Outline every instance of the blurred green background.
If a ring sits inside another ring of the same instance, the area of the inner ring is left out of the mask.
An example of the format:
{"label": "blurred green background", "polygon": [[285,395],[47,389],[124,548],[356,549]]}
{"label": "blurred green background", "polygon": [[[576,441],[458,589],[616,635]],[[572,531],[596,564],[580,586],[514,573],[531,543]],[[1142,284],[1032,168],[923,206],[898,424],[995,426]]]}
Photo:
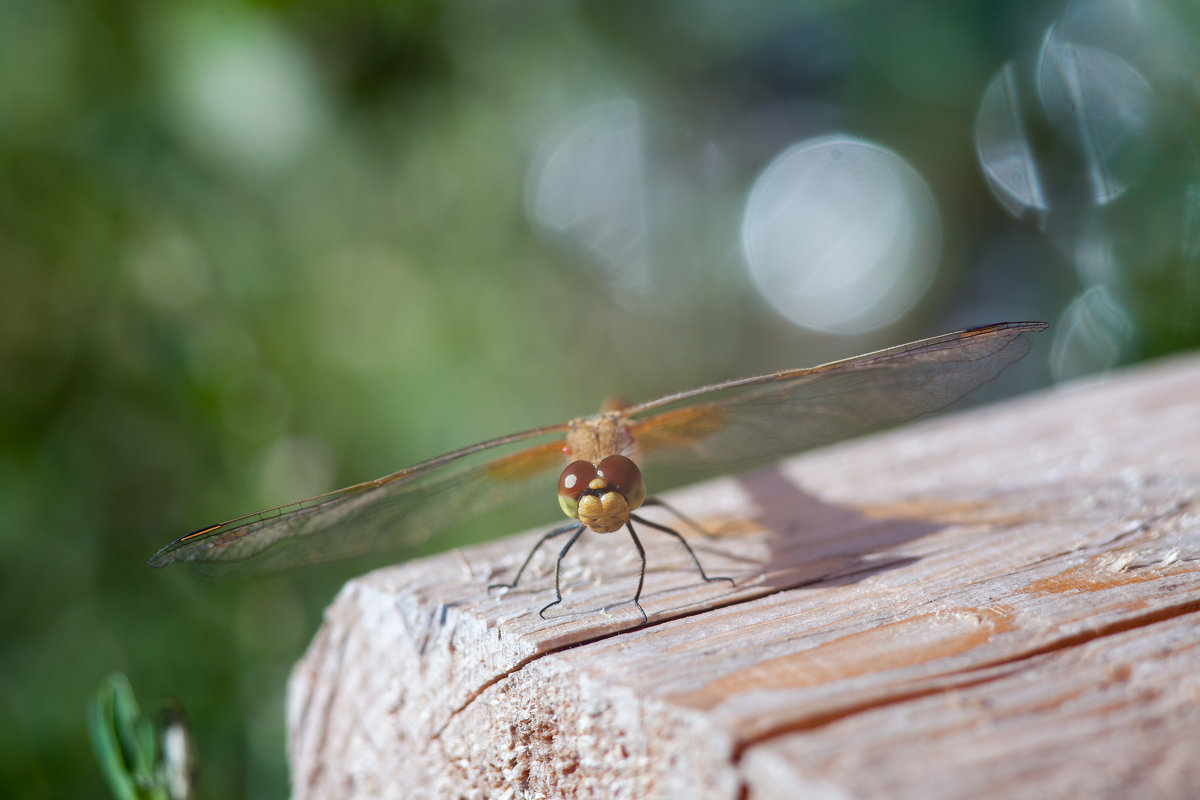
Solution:
{"label": "blurred green background", "polygon": [[[591,412],[612,391],[639,400],[713,380],[830,360],[952,329],[1008,319],[1048,319],[1054,326],[1028,360],[989,391],[994,397],[1200,344],[1199,12],[1193,2],[666,2],[130,4],[0,0],[0,736],[0,795],[15,798],[105,796],[84,732],[85,701],[110,670],[126,671],[145,707],[172,696],[188,708],[198,741],[201,797],[278,797],[287,793],[283,700],[289,669],[316,630],[322,608],[358,565],[252,581],[202,582],[181,567],[151,572],[144,559],[176,536],[226,518],[380,475],[474,441]],[[479,522],[470,533],[490,536],[557,520],[554,497],[515,520]]]}

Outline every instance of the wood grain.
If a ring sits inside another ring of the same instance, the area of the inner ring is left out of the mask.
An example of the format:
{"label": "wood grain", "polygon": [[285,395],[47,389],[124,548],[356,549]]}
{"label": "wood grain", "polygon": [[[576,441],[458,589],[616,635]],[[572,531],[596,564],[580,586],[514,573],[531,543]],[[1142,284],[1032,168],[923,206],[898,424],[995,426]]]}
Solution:
{"label": "wood grain", "polygon": [[552,598],[553,552],[542,552],[518,590],[488,595],[487,584],[509,578],[540,531],[375,572],[346,584],[289,686],[289,743],[295,797],[921,797],[1200,797],[1200,402],[1200,358],[1190,356],[936,420],[796,457],[769,469],[689,487],[667,498],[721,535],[710,540],[689,536],[710,574],[730,575],[737,583],[700,583],[678,543],[649,531],[645,627],[629,601],[636,583],[637,557],[624,534],[586,535],[564,566],[565,601],[541,620],[536,611]]}

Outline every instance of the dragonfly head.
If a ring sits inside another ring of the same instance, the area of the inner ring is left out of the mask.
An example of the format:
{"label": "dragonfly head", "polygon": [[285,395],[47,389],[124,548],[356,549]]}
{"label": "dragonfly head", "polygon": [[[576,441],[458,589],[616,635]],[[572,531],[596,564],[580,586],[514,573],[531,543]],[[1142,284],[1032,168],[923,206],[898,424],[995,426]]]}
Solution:
{"label": "dragonfly head", "polygon": [[580,521],[596,532],[605,533],[617,530],[627,522],[630,514],[640,506],[647,495],[640,468],[625,455],[614,454],[606,457],[597,464],[582,460],[573,461],[561,473],[558,488],[560,505],[567,516]]}

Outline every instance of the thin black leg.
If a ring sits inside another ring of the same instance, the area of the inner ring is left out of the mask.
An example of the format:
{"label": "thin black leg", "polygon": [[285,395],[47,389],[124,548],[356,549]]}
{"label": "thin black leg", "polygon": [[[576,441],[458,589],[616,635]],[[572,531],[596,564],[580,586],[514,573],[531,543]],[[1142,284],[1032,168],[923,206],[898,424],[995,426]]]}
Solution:
{"label": "thin black leg", "polygon": [[643,502],[642,507],[653,506],[661,507],[669,511],[685,523],[694,530],[706,538],[715,538],[715,535],[692,518],[676,508],[672,505],[657,497],[648,497]]}
{"label": "thin black leg", "polygon": [[[586,528],[583,523],[574,523],[574,532],[560,551],[555,568],[555,583],[556,599],[542,608],[539,612],[539,616],[545,619],[544,612],[551,607],[562,602],[562,597],[560,585],[560,574],[562,561],[566,554]],[[572,529],[569,527],[564,530],[557,531],[558,534]]]}
{"label": "thin black leg", "polygon": [[631,519],[671,535],[680,541],[690,556],[704,581],[709,582],[719,580],[725,580],[735,585],[734,581],[731,577],[721,576],[708,577],[704,570],[692,548],[680,533],[673,529],[646,519],[635,514],[631,514]]}
{"label": "thin black leg", "polygon": [[499,588],[514,589],[523,573],[540,547],[548,540],[573,530],[579,530],[583,529],[583,523],[572,521],[543,535],[530,551],[527,557],[517,572],[512,582],[492,584],[488,586],[489,593],[492,589]]}
{"label": "thin black leg", "polygon": [[631,523],[627,521],[626,526],[629,532],[637,550],[641,560],[641,567],[639,575],[639,580],[633,601],[643,616],[643,620],[641,624],[645,624],[649,621],[646,613],[640,603],[640,596],[643,589],[646,566],[646,558],[644,549]]}

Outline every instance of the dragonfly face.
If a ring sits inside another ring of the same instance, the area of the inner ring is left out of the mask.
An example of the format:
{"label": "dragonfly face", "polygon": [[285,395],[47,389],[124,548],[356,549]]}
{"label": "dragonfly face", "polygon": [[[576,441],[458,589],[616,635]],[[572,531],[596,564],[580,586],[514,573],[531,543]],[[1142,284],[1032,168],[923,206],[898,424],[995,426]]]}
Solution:
{"label": "dragonfly face", "polygon": [[646,488],[640,469],[629,457],[619,454],[613,454],[601,459],[597,465],[584,460],[577,460],[568,465],[559,476],[558,493],[560,506],[568,517],[578,520],[590,529],[599,533],[608,533],[619,529],[627,523],[633,511],[640,507],[646,498]]}

